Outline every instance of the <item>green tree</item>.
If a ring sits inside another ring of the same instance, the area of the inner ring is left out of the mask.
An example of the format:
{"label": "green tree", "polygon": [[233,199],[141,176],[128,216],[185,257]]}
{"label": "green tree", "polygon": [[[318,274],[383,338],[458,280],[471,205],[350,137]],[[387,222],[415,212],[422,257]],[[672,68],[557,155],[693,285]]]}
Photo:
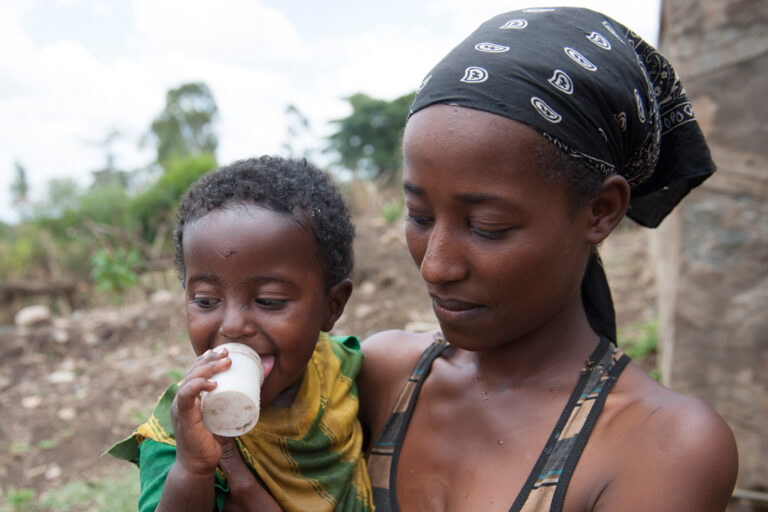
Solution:
{"label": "green tree", "polygon": [[286,138],[282,145],[283,151],[285,155],[291,158],[300,158],[311,159],[313,151],[306,147],[306,140],[311,137],[312,133],[311,127],[309,121],[299,109],[294,104],[288,104],[285,109],[285,114],[287,118]]}
{"label": "green tree", "polygon": [[415,93],[408,94],[391,101],[372,98],[361,92],[346,98],[352,108],[352,113],[347,117],[332,121],[337,127],[337,131],[328,137],[328,146],[326,151],[337,153],[339,164],[351,170],[358,176],[379,179],[384,186],[390,186],[397,181],[402,166],[401,145],[402,132]]}
{"label": "green tree", "polygon": [[27,175],[25,167],[20,162],[16,161],[14,164],[14,177],[10,187],[11,197],[14,205],[23,205],[28,201],[29,187],[27,179]]}
{"label": "green tree", "polygon": [[168,227],[173,224],[173,219],[178,203],[190,185],[203,175],[217,167],[217,161],[211,153],[205,153],[198,156],[179,157],[170,159],[166,165],[166,172],[151,186],[132,200],[130,207],[130,215],[139,225],[139,229],[144,239],[148,242],[153,242],[162,224]]}
{"label": "green tree", "polygon": [[157,148],[157,162],[165,169],[168,161],[174,157],[196,156],[205,153],[215,154],[218,144],[214,126],[218,113],[217,105],[210,90],[207,85],[201,82],[184,84],[167,92],[165,109],[154,119],[151,125],[151,132],[156,140]]}
{"label": "green tree", "polygon": [[93,180],[91,188],[98,188],[115,185],[127,188],[129,184],[131,173],[117,168],[115,151],[114,146],[123,136],[118,129],[113,128],[100,140],[97,141],[93,144],[104,151],[105,159],[103,167],[92,172]]}

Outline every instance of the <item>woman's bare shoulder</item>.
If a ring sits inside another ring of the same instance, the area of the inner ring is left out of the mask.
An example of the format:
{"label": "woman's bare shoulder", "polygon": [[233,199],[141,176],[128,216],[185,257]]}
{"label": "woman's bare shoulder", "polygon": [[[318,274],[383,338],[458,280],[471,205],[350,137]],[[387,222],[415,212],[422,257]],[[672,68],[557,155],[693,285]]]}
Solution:
{"label": "woman's bare shoulder", "polygon": [[400,391],[421,355],[434,340],[435,332],[415,333],[398,330],[389,330],[374,334],[362,342],[362,350],[365,356],[362,369],[357,380],[360,399],[360,416],[363,422],[375,428],[378,423],[389,414]]}
{"label": "woman's bare shoulder", "polygon": [[663,386],[652,379],[636,366],[630,365],[618,380],[610,404],[606,404],[608,422],[602,428],[601,438],[606,441],[605,448],[610,451],[613,476],[598,500],[599,510],[678,510],[721,511],[725,509],[735,482],[738,466],[736,446],[733,434],[726,422],[710,407],[701,400],[687,396]]}

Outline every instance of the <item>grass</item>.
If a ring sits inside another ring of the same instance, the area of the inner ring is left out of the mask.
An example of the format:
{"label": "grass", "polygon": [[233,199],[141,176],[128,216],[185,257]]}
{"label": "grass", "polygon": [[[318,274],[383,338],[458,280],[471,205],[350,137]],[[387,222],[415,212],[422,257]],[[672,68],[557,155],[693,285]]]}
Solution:
{"label": "grass", "polygon": [[397,200],[386,203],[383,207],[381,211],[381,215],[388,224],[393,224],[399,220],[402,217],[404,209],[404,205],[401,200]]}
{"label": "grass", "polygon": [[99,480],[77,480],[70,482],[55,490],[37,496],[36,492],[32,489],[23,488],[19,489],[12,487],[6,490],[4,496],[0,498],[0,512],[35,511],[68,512],[95,512],[99,511],[122,512],[136,511],[139,493],[138,471],[133,467],[127,466],[109,477]]}
{"label": "grass", "polygon": [[[634,360],[640,360],[657,353],[659,344],[658,327],[658,317],[642,324],[631,326],[629,330],[633,335],[628,335],[625,331],[619,330],[618,335],[618,344],[626,354]],[[649,371],[649,375],[656,380],[660,381],[660,375],[658,369],[654,368]]]}
{"label": "grass", "polygon": [[633,336],[627,336],[621,330],[618,334],[619,344],[627,355],[634,359],[641,359],[649,355],[657,352],[659,343],[658,332],[658,319],[655,318],[643,324],[632,326],[631,331],[637,334]]}

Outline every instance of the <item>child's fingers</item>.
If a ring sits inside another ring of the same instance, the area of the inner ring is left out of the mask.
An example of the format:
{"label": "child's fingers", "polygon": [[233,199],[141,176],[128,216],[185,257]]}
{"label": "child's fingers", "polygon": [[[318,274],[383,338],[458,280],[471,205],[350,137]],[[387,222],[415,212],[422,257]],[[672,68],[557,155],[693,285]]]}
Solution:
{"label": "child's fingers", "polygon": [[176,401],[180,410],[186,410],[195,407],[196,400],[202,391],[211,391],[216,387],[217,383],[209,378],[203,377],[197,377],[190,379],[186,379],[179,387],[176,394]]}
{"label": "child's fingers", "polygon": [[224,353],[218,352],[215,350],[210,350],[198,357],[189,369],[185,377],[185,381],[201,377],[210,378],[213,374],[218,373],[227,369],[231,366],[231,359]]}

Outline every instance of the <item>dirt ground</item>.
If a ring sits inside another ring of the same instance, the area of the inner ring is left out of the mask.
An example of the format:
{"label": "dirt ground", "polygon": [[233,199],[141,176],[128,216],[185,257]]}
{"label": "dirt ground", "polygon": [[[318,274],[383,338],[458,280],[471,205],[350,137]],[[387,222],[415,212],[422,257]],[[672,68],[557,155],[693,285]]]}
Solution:
{"label": "dirt ground", "polygon": [[[150,411],[158,395],[172,382],[180,378],[194,357],[186,340],[181,287],[156,292],[144,302],[79,312],[65,318],[56,318],[49,324],[22,332],[12,326],[0,326],[0,483],[4,494],[11,488],[32,488],[39,494],[75,479],[101,479],[123,464],[100,454],[113,443],[125,437]],[[355,292],[335,332],[341,334],[351,333],[363,337],[381,329],[396,328],[427,330],[437,328],[422,281],[405,248],[402,223],[391,226],[376,218],[357,219],[356,262],[354,274]],[[626,327],[648,321],[656,315],[652,276],[645,268],[646,234],[638,229],[622,228],[612,236],[602,249],[617,306],[619,325]]]}

